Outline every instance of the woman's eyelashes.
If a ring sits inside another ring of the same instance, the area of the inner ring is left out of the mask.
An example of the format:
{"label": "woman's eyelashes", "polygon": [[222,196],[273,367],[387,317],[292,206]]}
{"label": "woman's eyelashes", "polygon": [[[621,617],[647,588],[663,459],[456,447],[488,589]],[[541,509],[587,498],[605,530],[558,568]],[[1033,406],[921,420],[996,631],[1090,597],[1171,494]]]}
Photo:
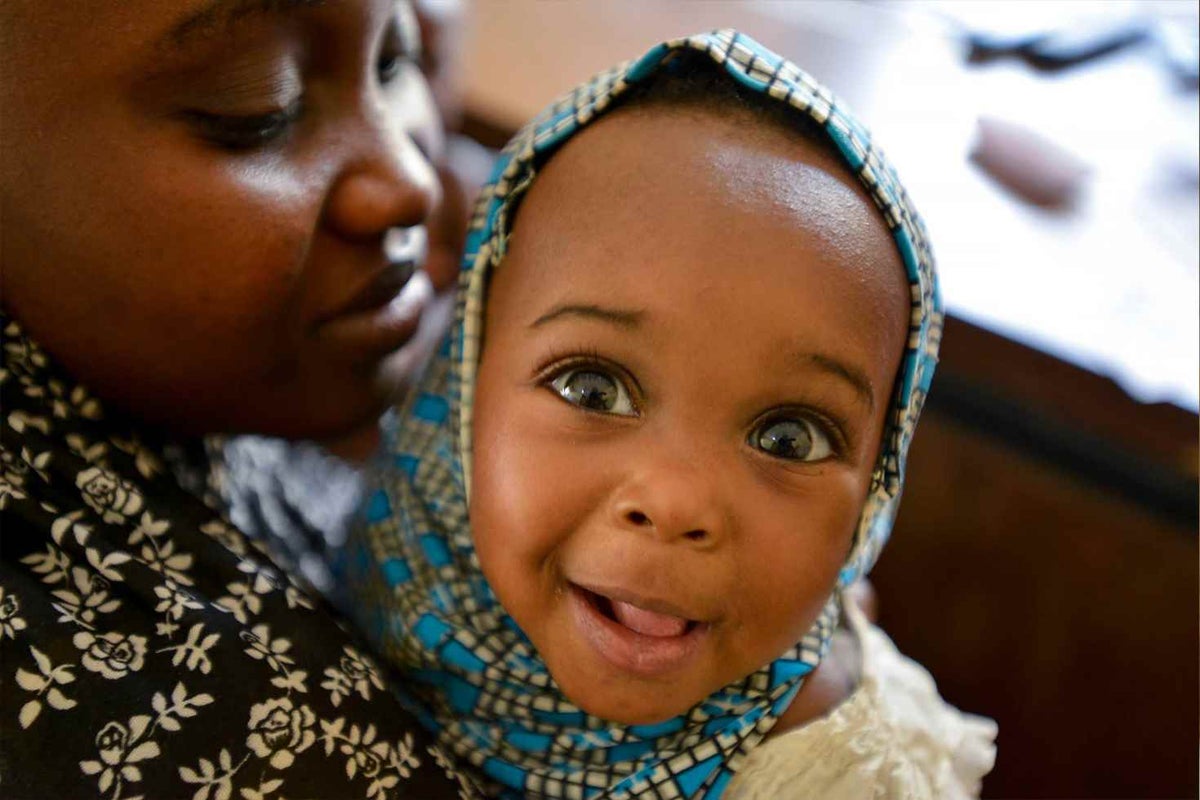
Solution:
{"label": "woman's eyelashes", "polygon": [[245,151],[264,147],[285,136],[303,114],[303,103],[299,98],[281,109],[260,114],[225,114],[202,111],[188,112],[201,137],[212,144],[229,151]]}
{"label": "woman's eyelashes", "polygon": [[[284,139],[305,114],[305,98],[301,95],[279,108],[267,112],[250,114],[217,112],[205,110],[194,110],[187,113],[202,138],[217,147],[236,152],[264,148]],[[395,82],[409,65],[415,67],[415,56],[399,45],[398,40],[386,46],[375,61],[373,78],[379,86],[385,87]]]}
{"label": "woman's eyelashes", "polygon": [[546,382],[546,386],[564,401],[587,411],[630,417],[638,413],[624,380],[602,365],[589,364],[568,367],[560,371]]}

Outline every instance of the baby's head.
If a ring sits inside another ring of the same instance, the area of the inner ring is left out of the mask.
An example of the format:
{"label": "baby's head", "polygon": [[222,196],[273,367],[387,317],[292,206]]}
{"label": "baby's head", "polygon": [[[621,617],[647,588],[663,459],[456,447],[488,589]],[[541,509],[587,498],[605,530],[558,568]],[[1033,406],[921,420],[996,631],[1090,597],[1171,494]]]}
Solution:
{"label": "baby's head", "polygon": [[506,149],[477,207],[464,259],[456,326],[391,431],[392,464],[366,505],[367,527],[355,533],[348,558],[361,624],[409,675],[441,744],[520,796],[644,791],[646,782],[668,783],[680,797],[720,792],[739,760],[776,724],[824,653],[838,614],[837,591],[870,568],[891,527],[899,499],[904,458],[933,368],[941,324],[940,300],[921,223],[868,135],[808,75],[742,36],[726,30],[673,41],[590,81],[524,128]]}
{"label": "baby's head", "polygon": [[471,524],[481,565],[499,600],[533,642],[565,695],[593,715],[626,723],[651,723],[682,713],[717,690],[769,663],[798,642],[822,612],[846,561],[880,451],[909,323],[909,281],[891,232],[861,183],[802,113],[736,85],[703,55],[685,80],[664,75],[572,138],[546,163],[521,201],[505,254],[489,286],[474,410]]}

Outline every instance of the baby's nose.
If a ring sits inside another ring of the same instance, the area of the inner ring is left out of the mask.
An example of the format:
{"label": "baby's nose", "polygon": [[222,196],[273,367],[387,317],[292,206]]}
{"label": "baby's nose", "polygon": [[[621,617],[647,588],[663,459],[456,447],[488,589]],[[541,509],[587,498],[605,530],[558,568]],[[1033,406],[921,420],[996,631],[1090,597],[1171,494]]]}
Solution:
{"label": "baby's nose", "polygon": [[612,501],[612,512],[618,525],[628,530],[651,535],[664,542],[685,542],[701,548],[715,548],[724,537],[727,522],[721,508],[718,492],[690,468],[659,463],[632,477],[619,489]]}

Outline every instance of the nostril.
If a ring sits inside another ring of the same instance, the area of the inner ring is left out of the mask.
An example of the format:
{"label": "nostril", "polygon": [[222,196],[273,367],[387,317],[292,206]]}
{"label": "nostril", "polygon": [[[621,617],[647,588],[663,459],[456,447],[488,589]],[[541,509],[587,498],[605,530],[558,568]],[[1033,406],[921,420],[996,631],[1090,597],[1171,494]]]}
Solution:
{"label": "nostril", "polygon": [[633,524],[637,526],[647,526],[651,524],[650,519],[642,512],[634,510],[627,513],[627,519]]}
{"label": "nostril", "polygon": [[686,538],[691,541],[696,542],[704,541],[707,537],[707,532],[703,530],[698,529],[696,530],[688,531],[685,535]]}

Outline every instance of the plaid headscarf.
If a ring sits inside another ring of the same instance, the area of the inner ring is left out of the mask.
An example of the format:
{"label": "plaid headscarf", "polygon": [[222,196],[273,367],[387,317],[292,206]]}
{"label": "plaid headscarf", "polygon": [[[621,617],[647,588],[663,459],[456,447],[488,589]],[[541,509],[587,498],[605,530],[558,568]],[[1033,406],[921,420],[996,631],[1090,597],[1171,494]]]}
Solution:
{"label": "plaid headscarf", "polygon": [[733,30],[663,42],[638,59],[601,73],[552,105],[512,138],[476,206],[464,256],[455,324],[420,384],[400,410],[388,434],[390,459],[381,487],[368,496],[365,527],[353,535],[347,553],[348,578],[356,594],[355,615],[383,652],[408,675],[418,713],[450,753],[476,767],[505,797],[718,798],[749,750],[769,731],[823,655],[838,621],[838,591],[800,643],[760,670],[718,691],[683,715],[658,724],[625,726],[590,716],[562,696],[537,651],[497,601],[478,565],[468,519],[472,411],[489,270],[502,268],[513,205],[535,178],[536,168],[563,142],[607,109],[628,87],[657,73],[679,71],[681,52],[705,53],[731,81],[795,109],[816,123],[872,196],[891,231],[910,280],[911,311],[907,343],[886,426],[884,441],[850,554],[838,577],[839,590],[869,570],[890,533],[900,496],[905,457],[934,369],[944,316],[924,228],[892,170],[865,130],[831,93],[791,63]]}

